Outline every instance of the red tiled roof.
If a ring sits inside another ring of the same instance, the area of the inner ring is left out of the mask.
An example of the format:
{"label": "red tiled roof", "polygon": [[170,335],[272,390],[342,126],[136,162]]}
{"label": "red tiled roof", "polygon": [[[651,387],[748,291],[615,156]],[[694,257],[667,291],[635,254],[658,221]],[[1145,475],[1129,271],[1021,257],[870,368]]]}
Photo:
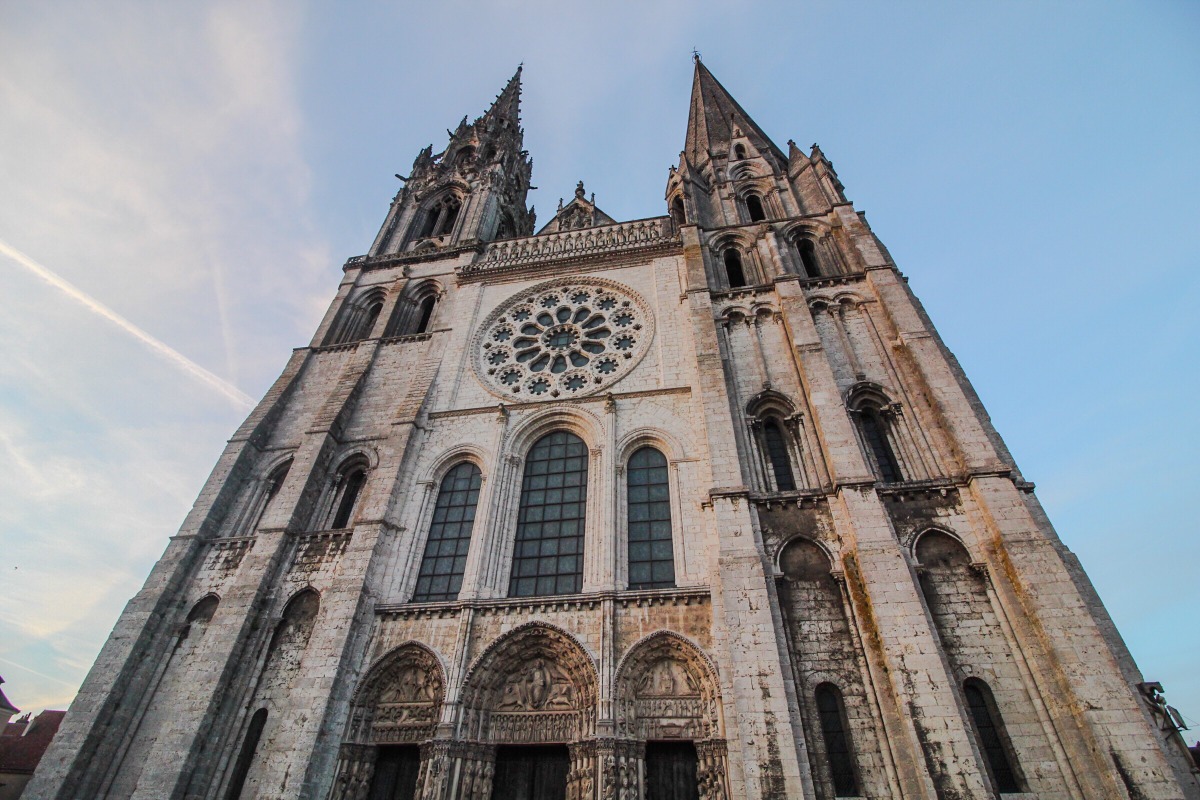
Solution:
{"label": "red tiled roof", "polygon": [[42,712],[29,723],[22,736],[0,736],[0,772],[19,773],[32,773],[58,730],[66,711],[47,710]]}

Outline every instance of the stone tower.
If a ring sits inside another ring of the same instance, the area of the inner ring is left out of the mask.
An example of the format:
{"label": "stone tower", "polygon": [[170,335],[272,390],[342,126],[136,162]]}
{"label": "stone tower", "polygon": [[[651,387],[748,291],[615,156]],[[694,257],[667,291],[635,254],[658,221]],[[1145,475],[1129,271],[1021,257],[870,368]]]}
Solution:
{"label": "stone tower", "polygon": [[531,171],[519,120],[520,70],[483,117],[457,125],[444,152],[421,151],[368,254],[352,258],[321,326],[233,437],[183,526],[111,635],[27,792],[30,798],[597,799],[860,798],[955,800],[994,798],[1200,798],[1200,790],[1158,686],[1145,683],[1074,556],[1061,544],[956,361],[820,150],[779,149],[697,59],[684,149],[668,177],[663,216],[617,223],[582,186],[537,234],[526,201]]}

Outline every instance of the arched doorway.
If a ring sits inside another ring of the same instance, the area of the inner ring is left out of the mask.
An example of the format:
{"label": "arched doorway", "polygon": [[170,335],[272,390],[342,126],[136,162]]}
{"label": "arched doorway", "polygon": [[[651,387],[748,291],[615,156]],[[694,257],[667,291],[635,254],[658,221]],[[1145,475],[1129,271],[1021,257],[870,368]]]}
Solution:
{"label": "arched doorway", "polygon": [[346,736],[339,755],[338,772],[332,797],[338,800],[405,800],[422,796],[420,789],[427,779],[428,758],[422,756],[438,722],[445,693],[445,679],[440,662],[430,650],[416,643],[408,643],[388,653],[369,670],[354,697]]}
{"label": "arched doorway", "polygon": [[726,754],[719,688],[714,666],[697,647],[680,635],[661,630],[633,646],[618,667],[616,685],[618,743],[612,754],[602,756],[601,772],[615,777],[619,798],[653,798],[657,800],[725,800],[728,796],[726,773]]}
{"label": "arched doorway", "polygon": [[580,800],[596,796],[595,721],[598,679],[593,659],[571,635],[545,623],[531,623],[517,628],[490,646],[476,661],[465,678],[461,698],[460,739],[477,743],[461,749],[462,764],[458,770],[459,796],[500,800]]}

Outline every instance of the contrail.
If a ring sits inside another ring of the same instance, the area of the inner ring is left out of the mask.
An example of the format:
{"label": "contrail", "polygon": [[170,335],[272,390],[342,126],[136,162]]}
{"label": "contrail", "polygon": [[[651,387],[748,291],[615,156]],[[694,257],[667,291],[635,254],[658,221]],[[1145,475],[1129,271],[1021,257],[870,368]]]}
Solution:
{"label": "contrail", "polygon": [[215,389],[239,405],[248,409],[254,406],[255,400],[235,386],[212,373],[86,294],[67,281],[2,240],[0,240],[0,252],[27,269],[41,279],[132,336],[150,349],[193,377]]}

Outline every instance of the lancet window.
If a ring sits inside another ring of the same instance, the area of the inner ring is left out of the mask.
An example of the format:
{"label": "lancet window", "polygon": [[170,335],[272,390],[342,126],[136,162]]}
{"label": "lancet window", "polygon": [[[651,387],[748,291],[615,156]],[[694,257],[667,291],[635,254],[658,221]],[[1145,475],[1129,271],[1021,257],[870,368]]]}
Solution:
{"label": "lancet window", "polygon": [[889,424],[879,409],[873,406],[868,405],[858,409],[857,416],[858,426],[864,443],[870,456],[875,473],[883,482],[895,482],[903,480],[903,475],[888,436]]}
{"label": "lancet window", "polygon": [[348,527],[353,519],[361,491],[366,482],[367,468],[365,461],[358,459],[353,459],[340,469],[333,485],[329,505],[328,529],[339,529]]}
{"label": "lancet window", "polygon": [[822,273],[814,241],[808,238],[801,238],[797,240],[796,245],[804,272],[805,277],[813,278],[820,277]]}
{"label": "lancet window", "polygon": [[374,289],[367,294],[360,296],[346,306],[342,313],[340,322],[326,343],[331,345],[358,341],[369,338],[383,309],[384,297],[382,290]]}
{"label": "lancet window", "polygon": [[841,694],[837,687],[830,683],[822,683],[816,687],[815,696],[824,745],[834,791],[835,797],[853,797],[859,795],[858,783],[855,766],[855,762]]}
{"label": "lancet window", "polygon": [[972,722],[996,789],[999,793],[1018,793],[1022,791],[1018,775],[1013,766],[1015,759],[1011,759],[1002,720],[989,687],[983,681],[972,677],[965,682],[963,689]]}
{"label": "lancet window", "polygon": [[765,419],[762,425],[762,435],[768,461],[772,471],[776,489],[780,491],[790,491],[796,489],[796,484],[789,451],[787,436],[777,418],[772,416]]}
{"label": "lancet window", "polygon": [[630,589],[665,588],[675,586],[670,494],[667,458],[654,447],[642,447],[629,458],[627,473],[628,581]]}
{"label": "lancet window", "polygon": [[756,222],[766,220],[766,215],[763,204],[762,198],[756,194],[748,194],[745,199],[746,209],[751,222]]}
{"label": "lancet window", "polygon": [[420,334],[428,332],[434,316],[440,295],[438,284],[432,281],[426,281],[414,286],[410,286],[397,302],[384,334],[386,338],[390,337]]}
{"label": "lancet window", "polygon": [[461,586],[482,479],[480,468],[469,462],[463,462],[451,469],[441,482],[413,598],[413,602],[452,601],[457,599]]}
{"label": "lancet window", "polygon": [[581,591],[588,462],[588,448],[580,438],[566,431],[557,431],[540,438],[530,450],[526,459],[521,494],[509,592],[509,596],[525,596],[567,594]]}
{"label": "lancet window", "polygon": [[730,288],[737,288],[747,286],[741,255],[736,248],[730,247],[723,252],[723,261],[725,269],[727,282]]}
{"label": "lancet window", "polygon": [[453,195],[447,195],[427,209],[421,234],[421,238],[441,236],[451,232],[461,209],[461,201]]}

